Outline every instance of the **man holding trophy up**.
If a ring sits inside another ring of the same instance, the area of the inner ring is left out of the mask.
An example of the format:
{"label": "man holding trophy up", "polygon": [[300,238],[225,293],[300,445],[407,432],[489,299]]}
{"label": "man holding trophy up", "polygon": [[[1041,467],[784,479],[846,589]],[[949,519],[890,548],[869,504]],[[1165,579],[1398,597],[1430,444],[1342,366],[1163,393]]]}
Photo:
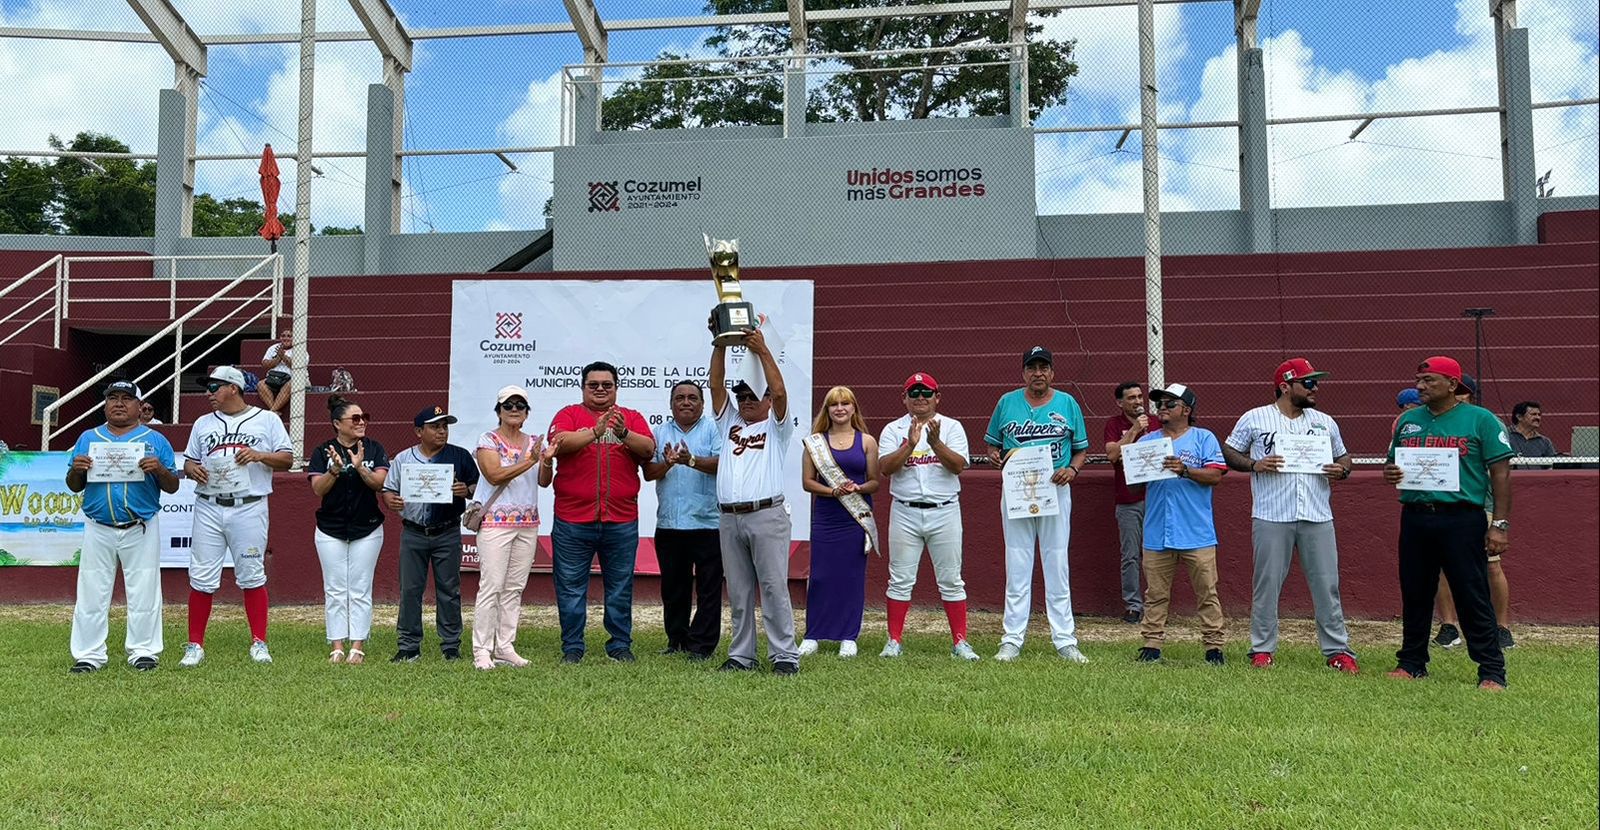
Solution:
{"label": "man holding trophy up", "polygon": [[[794,425],[788,417],[786,389],[775,357],[768,348],[750,303],[743,300],[738,286],[738,241],[705,239],[721,303],[713,310],[709,324],[713,337],[709,384],[713,414],[723,439],[717,470],[720,545],[731,610],[732,636],[722,671],[751,671],[757,668],[755,605],[759,587],[769,657],[776,675],[797,675],[799,668],[794,617],[787,585],[791,523],[783,492],[786,452],[794,443]],[[732,387],[737,406],[729,406],[725,359],[727,346],[742,344],[760,365],[766,391],[760,393],[750,382],[741,380]]]}

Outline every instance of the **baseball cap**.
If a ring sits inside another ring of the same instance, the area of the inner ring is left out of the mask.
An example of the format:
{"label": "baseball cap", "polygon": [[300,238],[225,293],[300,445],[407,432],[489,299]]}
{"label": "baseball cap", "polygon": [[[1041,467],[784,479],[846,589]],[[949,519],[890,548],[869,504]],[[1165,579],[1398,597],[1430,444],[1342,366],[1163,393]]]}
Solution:
{"label": "baseball cap", "polygon": [[1311,364],[1306,359],[1297,357],[1285,361],[1279,365],[1274,375],[1274,386],[1281,383],[1325,377],[1328,373],[1314,370]]}
{"label": "baseball cap", "polygon": [[1409,387],[1404,389],[1398,394],[1396,399],[1397,407],[1402,408],[1412,405],[1420,405],[1422,401],[1420,393],[1415,387]]}
{"label": "baseball cap", "polygon": [[1025,369],[1028,364],[1037,361],[1041,361],[1053,366],[1053,356],[1051,352],[1042,346],[1036,345],[1027,351],[1023,357],[1023,365]]}
{"label": "baseball cap", "polygon": [[1170,398],[1179,400],[1191,408],[1195,407],[1197,400],[1195,393],[1183,384],[1170,384],[1163,389],[1150,390],[1149,397],[1151,401],[1159,401]]}
{"label": "baseball cap", "polygon": [[913,373],[904,383],[904,390],[907,391],[916,386],[921,386],[933,391],[938,391],[938,383],[932,376],[925,373]]}
{"label": "baseball cap", "polygon": [[210,374],[207,380],[231,384],[243,390],[245,385],[245,379],[243,373],[238,369],[232,366],[217,366]]}
{"label": "baseball cap", "polygon": [[454,424],[459,421],[455,416],[447,414],[443,408],[438,406],[431,406],[421,410],[414,419],[414,427],[419,428],[427,424],[436,423]]}
{"label": "baseball cap", "polygon": [[497,393],[496,397],[497,405],[504,403],[513,397],[521,397],[525,402],[529,400],[529,396],[527,392],[523,387],[516,385],[508,385],[501,388]]}
{"label": "baseball cap", "polygon": [[1460,384],[1461,390],[1473,396],[1477,395],[1479,390],[1477,380],[1471,374],[1463,372],[1460,379]]}
{"label": "baseball cap", "polygon": [[1434,356],[1426,359],[1417,366],[1417,373],[1432,373],[1453,379],[1460,382],[1464,376],[1459,362],[1453,358],[1442,356]]}
{"label": "baseball cap", "polygon": [[129,381],[116,381],[107,385],[103,393],[104,398],[108,398],[114,394],[125,394],[136,399],[142,399],[142,395],[136,385]]}

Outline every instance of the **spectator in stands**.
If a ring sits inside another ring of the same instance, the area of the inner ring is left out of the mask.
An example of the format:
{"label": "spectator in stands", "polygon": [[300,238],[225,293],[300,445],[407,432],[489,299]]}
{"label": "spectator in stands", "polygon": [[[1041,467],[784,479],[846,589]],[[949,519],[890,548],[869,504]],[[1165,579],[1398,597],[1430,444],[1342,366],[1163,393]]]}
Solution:
{"label": "spectator in stands", "polygon": [[160,419],[156,418],[154,405],[148,400],[140,400],[139,419],[140,423],[146,425],[159,425],[163,423]]}
{"label": "spectator in stands", "polygon": [[285,316],[278,320],[278,340],[268,347],[260,364],[265,375],[256,390],[265,408],[273,412],[281,411],[290,398],[290,382],[293,368],[302,366],[309,367],[309,354],[303,345],[297,349],[293,341],[292,318]]}
{"label": "spectator in stands", "polygon": [[[458,421],[440,406],[423,408],[414,418],[414,427],[420,443],[394,456],[383,494],[387,508],[401,515],[402,531],[399,549],[399,573],[401,592],[397,622],[397,650],[390,662],[407,663],[419,660],[422,637],[422,599],[430,567],[435,581],[436,629],[445,661],[459,660],[462,622],[460,598],[461,520],[469,496],[480,475],[471,452],[448,442],[450,425]],[[405,503],[399,494],[409,464],[450,464],[454,470],[449,503]]]}
{"label": "spectator in stands", "polygon": [[[331,648],[329,663],[363,664],[365,658],[364,645],[370,633],[372,618],[372,583],[383,540],[383,520],[376,494],[383,489],[390,462],[380,443],[366,437],[368,416],[360,406],[335,394],[326,400],[336,435],[309,453],[307,471],[313,492],[322,499],[316,514],[315,546],[322,568],[325,593],[325,628]],[[350,639],[348,656],[344,650],[345,639]]]}
{"label": "spectator in stands", "polygon": [[561,631],[562,663],[579,663],[585,654],[585,631],[591,564],[598,555],[604,591],[603,624],[609,636],[604,648],[609,659],[620,662],[634,662],[631,645],[634,572],[638,543],[638,502],[642,465],[653,457],[656,443],[642,412],[617,406],[618,372],[614,365],[597,360],[582,369],[582,401],[557,411],[549,427],[549,443],[557,464],[553,478],[555,521],[551,536],[554,588]]}
{"label": "spectator in stands", "polygon": [[1170,438],[1173,443],[1173,455],[1166,458],[1163,466],[1177,477],[1146,483],[1143,565],[1147,585],[1142,633],[1144,643],[1136,655],[1137,662],[1159,662],[1165,638],[1172,583],[1180,560],[1186,565],[1195,597],[1207,664],[1224,665],[1225,621],[1218,592],[1217,539],[1212,508],[1212,490],[1229,471],[1220,444],[1212,432],[1192,425],[1198,396],[1183,384],[1169,384],[1166,388],[1151,390],[1150,399],[1157,407],[1162,431],[1141,437],[1140,442]]}
{"label": "spectator in stands", "polygon": [[716,481],[722,442],[715,422],[704,414],[704,397],[699,383],[684,379],[673,385],[668,396],[672,417],[657,430],[658,446],[653,460],[644,466],[645,481],[655,481],[658,507],[655,536],[656,554],[660,566],[664,627],[669,642],[662,655],[687,653],[692,661],[709,660],[720,641],[723,580],[716,494]]}
{"label": "spectator in stands", "polygon": [[543,447],[543,437],[522,432],[529,415],[528,394],[521,386],[502,386],[496,397],[497,427],[479,436],[475,455],[481,472],[473,499],[481,508],[482,522],[477,534],[480,573],[472,641],[475,669],[488,671],[498,666],[525,667],[530,663],[514,650],[522,598],[536,548],[539,522],[536,476],[524,475],[551,456]]}
{"label": "spectator in stands", "polygon": [[840,385],[829,390],[813,422],[811,434],[804,439],[805,453],[802,457],[802,486],[813,495],[811,535],[811,573],[807,585],[806,635],[799,648],[801,656],[815,653],[822,640],[839,642],[839,658],[854,658],[864,610],[867,554],[880,552],[876,523],[872,511],[871,495],[880,487],[877,441],[868,434],[853,391]]}
{"label": "spectator in stands", "polygon": [[1120,412],[1108,420],[1103,431],[1106,455],[1114,470],[1115,516],[1119,533],[1121,586],[1125,612],[1121,619],[1127,624],[1138,624],[1143,618],[1143,603],[1140,591],[1140,574],[1142,566],[1143,530],[1145,495],[1143,487],[1134,490],[1126,485],[1121,458],[1121,449],[1152,431],[1141,384],[1136,381],[1128,381],[1116,386],[1115,396]]}
{"label": "spectator in stands", "polygon": [[1508,435],[1511,445],[1520,457],[1553,457],[1561,455],[1551,440],[1539,431],[1542,421],[1541,404],[1536,401],[1521,401],[1514,406],[1511,413],[1512,430]]}

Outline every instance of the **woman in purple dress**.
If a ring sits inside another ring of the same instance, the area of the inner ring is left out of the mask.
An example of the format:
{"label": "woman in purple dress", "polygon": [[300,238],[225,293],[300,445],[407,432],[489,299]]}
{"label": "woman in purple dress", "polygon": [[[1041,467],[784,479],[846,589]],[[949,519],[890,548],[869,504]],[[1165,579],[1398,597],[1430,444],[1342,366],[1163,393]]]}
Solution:
{"label": "woman in purple dress", "polygon": [[867,433],[852,390],[839,385],[829,390],[806,439],[803,457],[803,481],[805,489],[814,495],[811,531],[811,564],[807,590],[806,633],[800,647],[801,655],[815,654],[819,641],[838,641],[840,658],[855,657],[865,602],[867,555],[878,548],[876,525],[871,512],[871,494],[879,488],[877,441]]}

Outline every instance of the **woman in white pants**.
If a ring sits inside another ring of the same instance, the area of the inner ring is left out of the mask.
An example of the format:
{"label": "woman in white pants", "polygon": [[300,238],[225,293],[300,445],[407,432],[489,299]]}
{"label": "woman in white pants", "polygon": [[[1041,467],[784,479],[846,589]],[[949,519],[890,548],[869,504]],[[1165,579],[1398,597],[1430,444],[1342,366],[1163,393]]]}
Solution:
{"label": "woman in white pants", "polygon": [[[331,646],[330,663],[364,663],[364,644],[370,632],[372,620],[372,587],[376,565],[383,540],[383,517],[376,500],[386,478],[389,462],[382,445],[365,438],[368,418],[362,407],[334,394],[327,401],[336,436],[311,452],[308,467],[312,489],[323,501],[316,514],[315,543],[322,569],[325,593],[326,636]],[[345,651],[345,640],[351,641],[348,656]]]}
{"label": "woman in white pants", "polygon": [[533,560],[539,525],[537,489],[539,474],[527,475],[537,466],[550,460],[552,453],[544,448],[542,436],[522,432],[529,417],[528,393],[520,386],[506,386],[498,391],[495,407],[498,426],[479,437],[475,454],[481,473],[473,499],[483,506],[483,521],[477,533],[479,560],[479,586],[474,608],[472,643],[475,669],[490,670],[497,666],[524,667],[530,663],[513,648],[520,619],[521,601]]}

